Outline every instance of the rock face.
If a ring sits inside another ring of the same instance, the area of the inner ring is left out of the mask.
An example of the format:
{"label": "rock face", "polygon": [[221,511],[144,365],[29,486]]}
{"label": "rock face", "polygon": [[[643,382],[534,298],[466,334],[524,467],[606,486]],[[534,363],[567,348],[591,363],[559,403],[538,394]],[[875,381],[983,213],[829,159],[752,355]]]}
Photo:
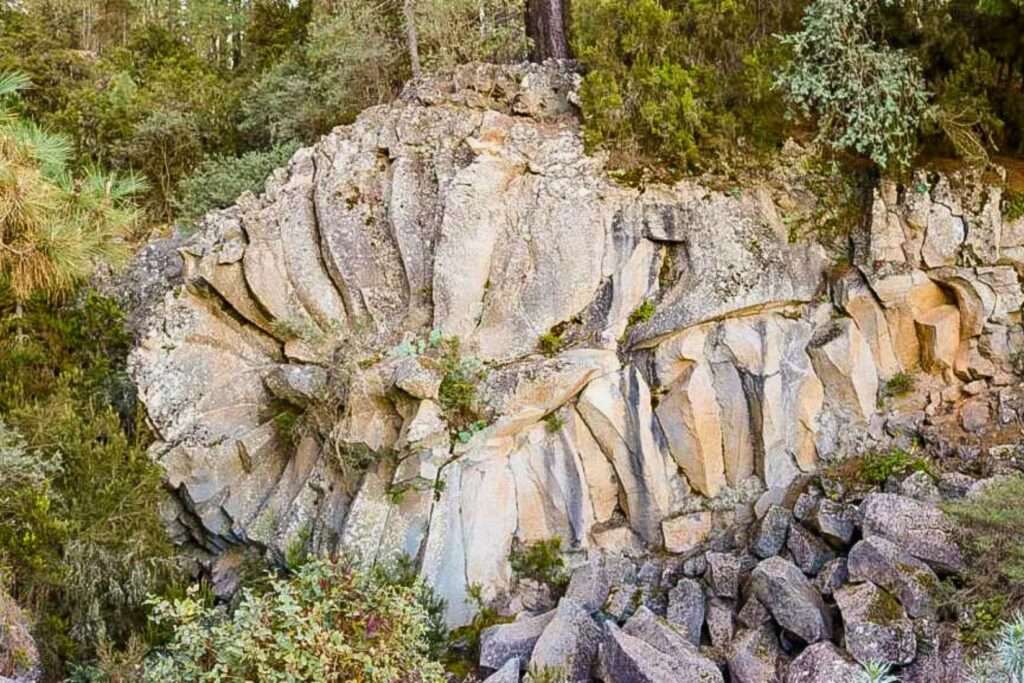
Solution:
{"label": "rock face", "polygon": [[[511,590],[511,548],[557,536],[568,551],[688,552],[713,534],[711,514],[700,500],[784,487],[817,468],[819,459],[874,438],[880,388],[894,373],[926,371],[975,382],[1008,371],[1022,297],[1017,274],[1024,242],[1002,230],[998,196],[960,197],[945,178],[915,178],[915,192],[879,187],[870,220],[855,236],[854,271],[832,278],[821,245],[793,242],[771,190],[762,186],[727,194],[690,181],[635,189],[614,183],[598,158],[585,155],[573,95],[579,78],[559,65],[473,65],[412,83],[396,103],[371,109],[295,156],[268,181],[265,192],[205,217],[198,233],[180,245],[181,268],[140,265],[137,286],[139,342],[129,366],[159,441],[151,449],[176,497],[167,521],[175,538],[214,555],[249,545],[280,559],[299,542],[315,552],[345,552],[370,562],[408,555],[446,603],[448,625],[466,624],[474,614],[468,586],[480,584],[488,601]],[[788,541],[811,574],[830,559],[829,550],[785,529],[784,515],[765,523],[757,553],[767,557]],[[941,571],[955,570],[957,558],[866,512],[873,534],[923,547],[907,551]],[[849,519],[819,515],[819,522],[830,544],[850,541]],[[828,635],[824,623],[796,624],[810,642]]]}
{"label": "rock face", "polygon": [[40,666],[40,654],[30,632],[31,624],[28,617],[5,591],[0,590],[0,681],[16,683],[35,683],[43,678]]}

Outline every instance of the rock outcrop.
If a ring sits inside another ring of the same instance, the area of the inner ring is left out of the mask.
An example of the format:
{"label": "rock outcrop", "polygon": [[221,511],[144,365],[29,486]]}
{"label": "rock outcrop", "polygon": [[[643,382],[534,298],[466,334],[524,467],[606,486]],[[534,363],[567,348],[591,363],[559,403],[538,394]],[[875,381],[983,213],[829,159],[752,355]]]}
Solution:
{"label": "rock outcrop", "polygon": [[[446,602],[449,625],[465,624],[474,614],[468,586],[479,584],[487,601],[511,591],[511,549],[556,536],[568,552],[690,552],[709,537],[724,503],[784,489],[842,452],[893,438],[883,431],[885,383],[899,373],[930,374],[955,387],[981,381],[970,424],[1017,409],[1007,381],[1012,351],[1019,348],[1023,238],[1001,225],[998,190],[961,191],[945,176],[918,175],[910,189],[884,182],[876,193],[870,221],[856,232],[853,268],[829,270],[824,248],[811,241],[792,242],[772,187],[723,192],[689,181],[640,189],[618,185],[584,149],[574,105],[575,74],[550,65],[466,66],[450,75],[413,82],[396,103],[371,109],[295,156],[269,180],[265,192],[206,216],[197,234],[182,245],[183,284],[158,294],[150,289],[131,370],[158,439],[152,450],[176,496],[167,517],[176,538],[216,555],[238,545],[253,546],[279,558],[300,543],[317,552],[343,551],[369,562],[407,555]],[[755,554],[770,557],[787,544],[800,564],[762,578],[814,603],[802,571],[816,573],[833,558],[827,543],[848,543],[853,522],[827,505],[799,527],[783,512],[764,522]],[[905,529],[874,518],[871,500],[863,510],[871,533],[898,543],[919,543],[905,550],[939,571],[955,571],[958,557]],[[819,605],[809,604],[786,627],[812,643],[831,634]],[[624,666],[639,645],[613,631],[617,645],[605,655],[609,665]],[[935,419],[961,408],[934,391],[918,409]],[[739,587],[717,577],[729,567],[712,567],[718,597],[735,601]],[[777,618],[783,608],[758,595]]]}

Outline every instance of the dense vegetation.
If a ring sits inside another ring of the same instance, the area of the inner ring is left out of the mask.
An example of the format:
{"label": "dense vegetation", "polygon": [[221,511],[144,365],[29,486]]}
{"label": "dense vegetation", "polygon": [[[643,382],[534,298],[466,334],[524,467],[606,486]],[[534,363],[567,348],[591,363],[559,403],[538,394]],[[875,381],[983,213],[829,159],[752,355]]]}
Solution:
{"label": "dense vegetation", "polygon": [[[436,680],[437,639],[420,586],[334,564],[297,565],[274,586],[278,593],[249,592],[230,615],[194,591],[184,594],[182,566],[159,521],[160,472],[144,454],[150,441],[123,370],[129,341],[115,304],[89,290],[88,279],[100,264],[117,265],[135,244],[174,225],[187,231],[209,209],[227,206],[243,191],[256,191],[297,147],[352,119],[365,107],[392,99],[410,75],[474,60],[515,61],[530,53],[520,0],[189,0],[172,4],[144,0],[23,0],[0,3],[0,586],[33,615],[48,677],[101,681],[138,680],[140,661],[155,648],[151,680],[185,680],[188,662],[216,661],[228,677],[254,675],[238,643],[298,667],[315,665],[295,655],[298,639],[315,638],[322,623],[294,624],[284,612],[296,603],[323,619],[352,618],[364,631],[319,653],[339,666],[322,680],[376,680],[389,674],[351,673],[356,661]],[[970,165],[1024,152],[1024,0],[574,0],[569,39],[584,75],[581,100],[586,140],[632,180],[706,171],[732,176],[767,164],[788,138],[817,143],[825,157],[898,174],[923,157],[956,157]],[[958,508],[973,553],[994,563],[989,577],[1022,596],[1018,490],[995,488],[979,506]],[[442,404],[466,441],[480,422],[473,405],[479,370],[446,344]],[[516,556],[517,572],[555,587],[565,582],[556,547],[537,545]],[[872,483],[920,466],[917,458],[898,453],[867,457],[850,466]],[[261,641],[250,625],[269,622],[288,638]],[[564,341],[554,328],[543,338],[541,351],[556,353]],[[1007,215],[1024,215],[1024,194],[1008,195]],[[360,639],[370,629],[386,634],[384,651]],[[979,578],[965,588],[989,601],[992,586]],[[645,302],[629,319],[633,325],[654,315],[653,302]],[[366,606],[380,611],[379,621],[345,611]]]}

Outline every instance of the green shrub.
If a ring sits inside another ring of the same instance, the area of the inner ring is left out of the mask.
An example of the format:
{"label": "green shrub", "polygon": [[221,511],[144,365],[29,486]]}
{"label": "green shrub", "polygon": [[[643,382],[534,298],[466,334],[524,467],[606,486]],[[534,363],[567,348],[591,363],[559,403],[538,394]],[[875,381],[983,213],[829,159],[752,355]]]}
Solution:
{"label": "green shrub", "polygon": [[440,365],[443,375],[438,394],[439,403],[450,426],[457,434],[475,425],[479,428],[481,421],[477,403],[477,392],[479,383],[483,380],[486,374],[483,366],[477,359],[462,357],[460,341],[456,338],[448,338],[441,341],[440,346],[441,350]]}
{"label": "green shrub", "polygon": [[213,683],[246,680],[266,682],[307,681],[311,683],[389,683],[400,680],[433,683],[445,681],[440,665],[429,658],[430,617],[419,602],[417,589],[387,583],[374,573],[360,570],[342,561],[315,560],[303,565],[291,579],[272,579],[270,590],[260,595],[244,589],[238,606],[229,613],[202,603],[191,590],[184,599],[153,601],[154,623],[174,629],[170,641],[147,663],[144,680],[150,683]]}
{"label": "green shrub", "polygon": [[565,345],[564,335],[554,328],[541,335],[538,341],[538,348],[543,355],[550,357],[554,356],[561,352]]}
{"label": "green shrub", "polygon": [[544,418],[546,429],[549,433],[558,433],[565,425],[565,420],[556,412],[552,412]]}
{"label": "green shrub", "polygon": [[521,548],[514,547],[509,559],[514,576],[526,578],[548,585],[557,595],[565,591],[569,578],[561,552],[561,539],[556,537],[550,539],[538,541]]}
{"label": "green shrub", "polygon": [[298,147],[297,142],[280,144],[266,151],[252,151],[238,157],[216,156],[210,157],[201,162],[194,172],[180,182],[174,203],[178,218],[185,226],[190,227],[200,218],[209,211],[230,206],[244,192],[260,193],[268,177],[274,169],[284,166]]}
{"label": "green shrub", "polygon": [[885,383],[883,390],[883,395],[891,397],[896,397],[903,396],[913,391],[916,385],[916,379],[910,374],[903,372],[898,372],[889,378]]}
{"label": "green shrub", "polygon": [[645,301],[629,315],[627,326],[631,327],[649,321],[653,316],[656,311],[656,307],[653,301],[649,299]]}
{"label": "green shrub", "polygon": [[1018,606],[1024,597],[1024,507],[1019,502],[1024,499],[1024,477],[1013,476],[987,486],[982,493],[969,499],[944,505],[943,509],[956,520],[961,543],[969,558],[968,569],[964,576],[965,583],[973,590],[977,598],[1004,596],[1011,606]]}
{"label": "green shrub", "polygon": [[1004,196],[1003,200],[1002,213],[1005,221],[1012,222],[1024,218],[1024,192],[1007,191]]}
{"label": "green shrub", "polygon": [[868,157],[883,169],[901,169],[908,166],[917,148],[918,134],[928,95],[919,64],[912,56],[881,43],[869,32],[882,0],[816,0],[806,9],[801,31],[785,36],[782,41],[792,52],[792,61],[778,73],[778,83],[790,104],[799,112],[816,120],[819,141],[836,150],[845,150]]}
{"label": "green shrub", "polygon": [[920,471],[931,474],[931,464],[925,459],[900,449],[894,449],[887,452],[874,452],[848,458],[826,470],[826,476],[850,483],[874,486],[883,484],[892,476],[904,476]]}
{"label": "green shrub", "polygon": [[444,659],[445,667],[447,671],[464,679],[476,671],[480,656],[481,634],[485,629],[495,625],[512,622],[514,618],[501,616],[494,608],[486,603],[482,596],[482,587],[478,584],[471,584],[468,588],[468,597],[476,607],[476,612],[470,623],[452,631]]}

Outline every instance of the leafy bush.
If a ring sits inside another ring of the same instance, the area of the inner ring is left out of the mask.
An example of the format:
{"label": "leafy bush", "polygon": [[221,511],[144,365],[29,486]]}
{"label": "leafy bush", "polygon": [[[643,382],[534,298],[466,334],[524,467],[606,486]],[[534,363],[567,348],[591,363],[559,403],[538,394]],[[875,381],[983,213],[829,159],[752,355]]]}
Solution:
{"label": "leafy bush", "polygon": [[561,539],[556,537],[549,539],[535,542],[524,547],[517,547],[513,549],[509,559],[513,574],[518,577],[531,579],[549,586],[557,594],[564,592],[569,580],[561,552]]}
{"label": "leafy bush", "polygon": [[230,613],[200,602],[192,589],[184,599],[154,601],[153,621],[173,629],[171,640],[147,663],[144,680],[150,683],[213,683],[242,680],[324,683],[372,682],[387,683],[398,680],[422,683],[444,682],[441,666],[428,658],[430,622],[415,589],[386,583],[371,572],[365,572],[343,562],[317,560],[304,565],[290,580],[273,579],[270,590],[259,595],[245,589],[237,607]]}
{"label": "leafy bush", "polygon": [[916,384],[916,379],[910,374],[903,372],[898,372],[889,378],[885,383],[883,390],[884,396],[897,397],[905,395],[913,391]]}
{"label": "leafy bush", "polygon": [[418,0],[415,4],[419,48],[424,66],[430,69],[442,69],[473,61],[494,62],[516,62],[525,60],[529,46],[525,31],[522,3],[515,0]]}
{"label": "leafy bush", "polygon": [[557,330],[553,329],[542,334],[538,340],[538,348],[543,355],[550,357],[557,355],[563,348],[565,344],[564,335]]}
{"label": "leafy bush", "polygon": [[891,476],[905,476],[919,471],[931,474],[931,464],[925,459],[897,448],[887,452],[874,452],[848,458],[828,469],[825,476],[850,483],[874,486],[884,484]]}
{"label": "leafy bush", "polygon": [[458,433],[481,423],[481,417],[477,403],[477,392],[479,383],[483,380],[486,374],[484,368],[478,359],[462,357],[460,341],[456,338],[446,338],[441,344],[442,355],[440,361],[443,376],[438,393],[439,403],[451,428]]}
{"label": "leafy bush", "polygon": [[252,151],[237,157],[213,156],[200,163],[196,170],[180,183],[174,203],[179,220],[188,227],[211,210],[228,207],[244,192],[260,192],[272,170],[285,165],[298,146],[296,142],[278,145],[266,151]]}
{"label": "leafy bush", "polygon": [[656,307],[653,300],[646,300],[630,314],[627,323],[629,327],[649,321],[653,316],[656,311]]}
{"label": "leafy bush", "polygon": [[878,42],[870,31],[873,15],[884,0],[816,0],[806,10],[801,31],[785,36],[782,41],[793,53],[792,61],[779,72],[778,82],[789,103],[801,113],[815,118],[818,128],[818,140],[834,149],[849,151],[866,156],[884,169],[899,169],[908,166],[917,147],[918,134],[928,95],[919,64],[912,56]]}
{"label": "leafy bush", "polygon": [[1014,618],[1002,623],[989,645],[989,651],[981,653],[972,664],[970,674],[972,683],[1024,683],[1024,613],[1018,613]]}

